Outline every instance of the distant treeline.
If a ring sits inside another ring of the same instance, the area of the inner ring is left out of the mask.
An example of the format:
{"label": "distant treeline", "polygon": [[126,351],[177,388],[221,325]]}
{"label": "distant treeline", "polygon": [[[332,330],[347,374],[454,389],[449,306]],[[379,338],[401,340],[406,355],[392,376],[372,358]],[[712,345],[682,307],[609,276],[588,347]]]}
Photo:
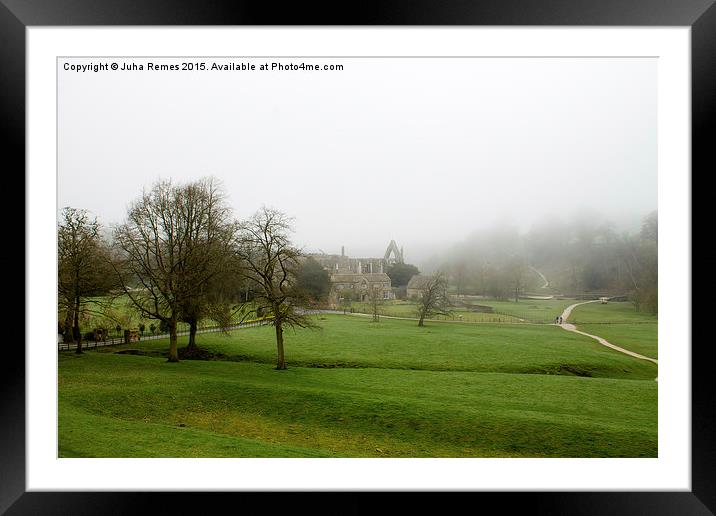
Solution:
{"label": "distant treeline", "polygon": [[656,210],[643,218],[641,229],[636,232],[619,232],[608,222],[582,218],[568,222],[550,220],[534,225],[527,233],[520,233],[516,227],[505,225],[474,233],[439,259],[436,267],[448,272],[453,290],[460,294],[483,295],[500,299],[516,298],[527,293],[569,293],[574,295],[595,292],[613,295],[627,295],[639,310],[656,313],[658,309],[658,218]]}

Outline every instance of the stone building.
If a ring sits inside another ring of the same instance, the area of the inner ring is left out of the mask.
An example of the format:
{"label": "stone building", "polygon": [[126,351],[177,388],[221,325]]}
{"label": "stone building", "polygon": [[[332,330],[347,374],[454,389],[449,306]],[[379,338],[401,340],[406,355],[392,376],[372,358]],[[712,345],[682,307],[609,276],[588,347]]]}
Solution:
{"label": "stone building", "polygon": [[426,285],[432,278],[431,276],[427,275],[416,274],[410,279],[406,288],[406,294],[408,299],[415,300],[422,298],[422,292]]}
{"label": "stone building", "polygon": [[323,266],[330,276],[331,286],[328,302],[336,307],[342,299],[349,299],[359,301],[368,301],[370,289],[378,290],[378,295],[387,300],[395,298],[390,278],[386,273],[388,267],[395,263],[403,263],[403,250],[398,248],[394,240],[391,240],[383,258],[352,258],[345,255],[345,250],[342,246],[341,255],[317,254],[309,255]]}
{"label": "stone building", "polygon": [[332,304],[337,304],[343,299],[350,299],[358,301],[368,301],[370,289],[376,289],[380,298],[387,300],[395,297],[392,290],[389,276],[384,273],[351,273],[343,274],[339,273],[337,274],[331,274],[331,282],[332,286],[328,301]]}

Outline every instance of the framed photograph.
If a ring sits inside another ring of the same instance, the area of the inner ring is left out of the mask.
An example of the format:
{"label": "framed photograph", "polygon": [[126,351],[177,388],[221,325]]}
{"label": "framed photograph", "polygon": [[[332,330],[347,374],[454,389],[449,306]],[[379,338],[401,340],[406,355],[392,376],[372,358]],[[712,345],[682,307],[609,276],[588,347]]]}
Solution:
{"label": "framed photograph", "polygon": [[8,1],[2,8],[3,111],[11,146],[26,179],[26,316],[24,352],[8,346],[3,449],[0,507],[9,514],[127,510],[161,501],[182,510],[183,497],[167,501],[166,492],[191,492],[199,496],[244,496],[249,492],[459,492],[499,498],[499,503],[542,513],[712,513],[716,505],[707,350],[692,338],[691,241],[692,172],[712,163],[716,9],[710,1],[679,3],[655,0],[598,9],[586,2],[426,4],[375,3],[347,15],[316,10],[272,12],[255,6],[176,4],[136,11],[124,2],[21,5]]}

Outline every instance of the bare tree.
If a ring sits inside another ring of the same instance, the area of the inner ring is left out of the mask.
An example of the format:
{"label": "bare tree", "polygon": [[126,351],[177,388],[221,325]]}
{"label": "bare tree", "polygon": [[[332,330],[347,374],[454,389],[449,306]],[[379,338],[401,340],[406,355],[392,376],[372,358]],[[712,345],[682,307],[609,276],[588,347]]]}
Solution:
{"label": "bare tree", "polygon": [[446,274],[440,270],[429,276],[425,276],[422,280],[418,302],[418,315],[419,319],[418,326],[420,327],[424,326],[424,320],[434,315],[449,315],[448,283]]}
{"label": "bare tree", "polygon": [[194,333],[210,281],[225,270],[229,262],[234,225],[229,219],[230,213],[218,186],[213,179],[203,179],[184,185],[175,185],[169,180],[156,182],[152,189],[131,205],[126,222],[115,229],[115,239],[119,252],[117,270],[123,289],[137,310],[144,316],[162,321],[168,327],[170,336],[169,362],[178,362],[177,339],[177,322],[183,318],[193,321]]}
{"label": "bare tree", "polygon": [[263,207],[248,220],[240,224],[238,247],[239,253],[245,266],[245,274],[256,286],[254,299],[259,313],[267,313],[271,317],[275,328],[277,348],[277,370],[286,369],[283,331],[285,326],[291,327],[312,328],[318,327],[309,316],[298,307],[304,300],[301,290],[297,286],[297,279],[300,251],[292,246],[289,236],[292,230],[290,219],[283,213],[274,209]]}
{"label": "bare tree", "polygon": [[61,214],[61,220],[58,230],[58,295],[59,307],[64,313],[64,336],[66,342],[77,342],[76,353],[82,353],[82,336],[79,325],[81,315],[98,310],[100,301],[89,299],[104,293],[110,288],[111,274],[107,257],[107,248],[100,236],[100,225],[96,218],[91,218],[86,210],[65,207]]}
{"label": "bare tree", "polygon": [[[221,270],[210,280],[201,289],[197,295],[187,299],[182,303],[179,321],[189,324],[189,340],[187,346],[187,351],[192,351],[196,349],[196,337],[199,323],[205,319],[211,319],[220,327],[225,330],[231,326],[237,313],[245,306],[244,295],[242,288],[240,271],[235,265],[235,261],[229,264],[222,258],[212,262],[216,265],[224,264],[225,268]],[[226,254],[227,259],[232,255]]]}
{"label": "bare tree", "polygon": [[505,275],[508,280],[514,294],[515,303],[519,302],[519,296],[525,285],[525,278],[527,270],[526,260],[520,255],[512,255],[506,262],[504,266],[504,271]]}
{"label": "bare tree", "polygon": [[379,315],[380,309],[383,304],[384,300],[382,287],[378,284],[374,285],[368,285],[367,299],[373,318],[373,322],[379,322]]}

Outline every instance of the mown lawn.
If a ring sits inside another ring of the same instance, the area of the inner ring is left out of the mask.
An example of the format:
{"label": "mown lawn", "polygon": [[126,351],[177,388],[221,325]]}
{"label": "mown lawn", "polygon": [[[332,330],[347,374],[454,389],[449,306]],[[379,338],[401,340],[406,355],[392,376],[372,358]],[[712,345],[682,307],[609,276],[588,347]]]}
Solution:
{"label": "mown lawn", "polygon": [[527,321],[541,323],[553,323],[556,317],[562,314],[565,308],[578,301],[570,299],[551,299],[545,300],[521,299],[517,302],[513,301],[483,300],[473,300],[473,304],[477,304],[491,306],[497,313],[508,314]]}
{"label": "mown lawn", "polygon": [[[355,315],[326,315],[316,318],[322,329],[289,331],[285,332],[287,364],[294,367],[412,369],[417,370],[560,374],[633,379],[654,379],[657,375],[657,368],[654,364],[627,356],[600,345],[592,339],[549,325],[514,324],[510,325],[431,322],[419,329],[416,322],[384,318],[375,324],[370,317]],[[198,344],[223,360],[244,361],[272,364],[276,361],[275,334],[272,326],[236,330],[227,335],[219,333],[197,335]],[[166,356],[169,343],[166,339],[98,349],[98,352],[109,353],[128,348],[156,357]],[[185,346],[188,338],[179,338],[179,347]]]}
{"label": "mown lawn", "polygon": [[[516,323],[523,322],[517,317],[504,314],[494,313],[486,313],[470,311],[462,307],[453,307],[449,315],[432,315],[430,319],[445,321],[492,323]],[[412,301],[400,300],[390,300],[382,303],[378,311],[380,315],[394,317],[398,317],[417,318],[418,304]],[[372,314],[372,308],[369,303],[359,302],[353,302],[352,307],[355,312],[368,314]]]}
{"label": "mown lawn", "polygon": [[614,344],[634,352],[653,358],[658,358],[658,316],[637,311],[631,303],[623,302],[613,302],[602,304],[597,302],[578,306],[573,311],[569,319],[578,329],[604,338]]}
{"label": "mown lawn", "polygon": [[[498,300],[469,298],[464,299],[469,304],[493,307],[494,313],[486,313],[471,311],[463,307],[453,307],[451,315],[443,316],[434,316],[436,320],[479,322],[492,322],[496,323],[515,322],[553,323],[556,317],[561,314],[566,307],[578,301],[567,299],[520,299],[517,303],[513,300]],[[379,310],[382,315],[402,317],[416,317],[417,305],[414,301],[404,300],[390,300],[382,303]],[[355,311],[363,313],[372,313],[372,309],[368,303],[355,302],[351,304]]]}
{"label": "mown lawn", "polygon": [[291,367],[285,371],[275,371],[270,363],[187,360],[172,364],[158,357],[92,352],[77,356],[70,352],[59,354],[59,457],[546,457],[657,457],[657,383],[653,381],[552,375],[369,368],[332,368]]}

